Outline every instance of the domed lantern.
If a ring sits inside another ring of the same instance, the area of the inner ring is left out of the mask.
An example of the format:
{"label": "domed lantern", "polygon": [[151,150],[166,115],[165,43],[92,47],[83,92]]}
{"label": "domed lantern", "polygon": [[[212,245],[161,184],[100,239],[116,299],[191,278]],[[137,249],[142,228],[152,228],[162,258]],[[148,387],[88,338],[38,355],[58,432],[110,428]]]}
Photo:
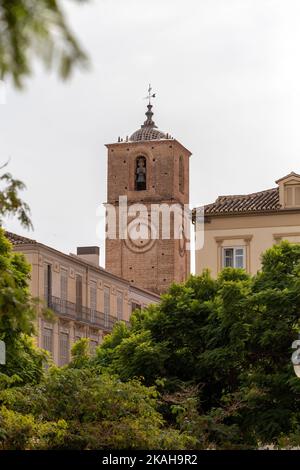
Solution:
{"label": "domed lantern", "polygon": [[155,124],[153,120],[153,113],[152,109],[151,98],[155,98],[155,94],[152,94],[152,90],[151,85],[149,85],[148,94],[149,95],[145,98],[149,100],[149,102],[147,106],[146,117],[147,118],[141,126],[141,128],[135,131],[129,138],[129,142],[135,142],[153,140],[167,139],[170,138],[169,135],[159,130]]}

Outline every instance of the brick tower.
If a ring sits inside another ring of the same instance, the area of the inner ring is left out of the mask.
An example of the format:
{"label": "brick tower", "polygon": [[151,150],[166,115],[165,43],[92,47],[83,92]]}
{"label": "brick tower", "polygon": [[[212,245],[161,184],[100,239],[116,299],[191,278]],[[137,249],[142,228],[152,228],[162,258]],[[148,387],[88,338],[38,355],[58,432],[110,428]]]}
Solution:
{"label": "brick tower", "polygon": [[[150,216],[150,208],[156,208],[163,204],[169,207],[176,205],[182,207],[189,203],[189,158],[191,154],[181,143],[169,135],[158,130],[154,122],[151,101],[151,90],[149,86],[149,102],[146,114],[147,119],[141,127],[124,141],[119,138],[117,143],[106,145],[108,153],[107,202],[116,212],[117,239],[106,239],[106,269],[114,274],[126,279],[134,285],[158,293],[164,292],[173,281],[182,283],[190,273],[190,252],[186,248],[186,242],[185,237],[174,233],[176,229],[172,221],[169,239],[162,235],[162,215],[160,215],[160,226],[138,222],[138,229],[135,225],[135,218],[132,214],[127,218],[126,227],[126,235],[120,238],[119,216],[121,211],[119,203],[119,196],[126,196],[129,212],[134,204],[142,204],[149,210],[148,221],[153,220]],[[141,236],[137,239],[136,234],[141,229]],[[153,237],[152,228],[155,228],[156,237]]]}

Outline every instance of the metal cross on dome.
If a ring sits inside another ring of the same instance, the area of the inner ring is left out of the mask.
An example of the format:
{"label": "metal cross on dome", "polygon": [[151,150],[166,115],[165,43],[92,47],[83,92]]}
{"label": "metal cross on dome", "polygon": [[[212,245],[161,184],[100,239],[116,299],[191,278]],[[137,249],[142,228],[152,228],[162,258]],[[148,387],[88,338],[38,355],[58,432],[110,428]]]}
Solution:
{"label": "metal cross on dome", "polygon": [[149,105],[151,105],[151,98],[155,98],[156,97],[156,93],[152,93],[152,88],[150,83],[148,89],[148,95],[143,99],[148,99],[149,101]]}

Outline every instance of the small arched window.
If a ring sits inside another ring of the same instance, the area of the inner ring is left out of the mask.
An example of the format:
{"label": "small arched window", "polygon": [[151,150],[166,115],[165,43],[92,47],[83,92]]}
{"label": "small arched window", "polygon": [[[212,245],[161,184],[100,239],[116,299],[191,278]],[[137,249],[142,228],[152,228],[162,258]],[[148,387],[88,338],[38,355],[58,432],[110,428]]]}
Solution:
{"label": "small arched window", "polygon": [[181,155],[179,158],[179,191],[182,193],[184,193],[184,165],[183,158]]}
{"label": "small arched window", "polygon": [[147,173],[146,164],[146,158],[142,156],[138,156],[136,160],[135,175],[135,190],[139,191],[140,190],[146,190]]}

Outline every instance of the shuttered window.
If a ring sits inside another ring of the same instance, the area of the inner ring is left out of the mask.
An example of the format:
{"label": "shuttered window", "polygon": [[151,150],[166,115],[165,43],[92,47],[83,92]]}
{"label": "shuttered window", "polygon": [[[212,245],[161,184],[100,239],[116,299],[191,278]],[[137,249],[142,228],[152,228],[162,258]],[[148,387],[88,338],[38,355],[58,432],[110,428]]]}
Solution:
{"label": "shuttered window", "polygon": [[300,206],[300,185],[298,184],[291,184],[285,186],[285,204],[287,207]]}
{"label": "shuttered window", "polygon": [[62,268],[61,271],[61,276],[60,280],[61,288],[61,310],[63,314],[64,312],[65,314],[66,310],[68,295],[68,272],[67,270]]}
{"label": "shuttered window", "polygon": [[43,331],[42,336],[42,348],[48,351],[52,354],[53,352],[53,330],[49,328],[44,327],[42,331]]}
{"label": "shuttered window", "polygon": [[108,327],[109,325],[110,307],[110,288],[105,286],[104,289],[104,315],[105,327]]}
{"label": "shuttered window", "polygon": [[97,306],[97,291],[96,282],[94,281],[92,281],[90,285],[90,301],[91,317],[91,321],[93,322],[95,321]]}
{"label": "shuttered window", "polygon": [[79,314],[83,313],[82,312],[82,276],[80,275],[76,275],[76,312]]}
{"label": "shuttered window", "polygon": [[45,302],[47,307],[51,307],[52,289],[52,269],[50,264],[46,264],[44,267],[44,294]]}
{"label": "shuttered window", "polygon": [[60,332],[60,338],[59,345],[60,351],[59,362],[61,366],[62,366],[68,363],[69,361],[69,334],[64,332]]}
{"label": "shuttered window", "polygon": [[295,205],[300,206],[300,185],[299,185],[295,187]]}
{"label": "shuttered window", "polygon": [[285,204],[288,206],[292,206],[293,204],[293,187],[291,186],[287,186],[285,189]]}
{"label": "shuttered window", "polygon": [[117,293],[117,316],[118,320],[122,320],[123,318],[123,293],[119,291]]}

